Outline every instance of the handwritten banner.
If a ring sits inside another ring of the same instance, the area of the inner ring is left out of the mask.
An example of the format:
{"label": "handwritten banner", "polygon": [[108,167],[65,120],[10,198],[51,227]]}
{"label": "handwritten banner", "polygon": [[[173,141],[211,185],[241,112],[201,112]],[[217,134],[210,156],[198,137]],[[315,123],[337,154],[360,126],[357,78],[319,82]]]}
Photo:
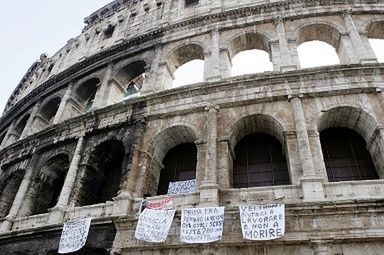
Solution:
{"label": "handwritten banner", "polygon": [[195,179],[193,180],[184,181],[174,182],[170,182],[169,184],[168,191],[168,195],[180,194],[191,193],[195,192],[196,188],[196,181]]}
{"label": "handwritten banner", "polygon": [[223,234],[224,216],[224,207],[213,207],[209,208],[203,208],[183,209],[181,217],[181,231],[180,238],[181,242],[190,243],[208,243],[216,241],[221,240]]}
{"label": "handwritten banner", "polygon": [[91,218],[86,218],[88,219],[83,219],[69,222],[65,223],[63,229],[60,241],[58,254],[63,254],[75,252],[80,250],[85,245],[88,235],[91,222]]}
{"label": "handwritten banner", "polygon": [[144,241],[156,243],[165,242],[166,239],[175,214],[175,210],[160,210],[146,209],[140,214],[138,224],[136,228],[135,234],[135,238],[139,239]]}
{"label": "handwritten banner", "polygon": [[253,240],[270,240],[279,238],[283,236],[285,232],[285,204],[271,204],[267,205],[255,205],[239,206],[242,231],[244,239]]}

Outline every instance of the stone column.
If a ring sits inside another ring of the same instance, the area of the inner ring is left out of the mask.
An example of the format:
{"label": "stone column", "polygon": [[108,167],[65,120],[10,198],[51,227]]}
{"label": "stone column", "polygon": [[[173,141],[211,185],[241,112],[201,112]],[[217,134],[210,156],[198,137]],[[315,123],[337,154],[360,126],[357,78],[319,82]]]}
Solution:
{"label": "stone column", "polygon": [[20,140],[32,134],[32,132],[33,128],[32,128],[35,118],[37,114],[40,109],[40,103],[36,103],[35,106],[34,106],[29,118],[19,139]]}
{"label": "stone column", "polygon": [[15,124],[16,124],[16,120],[13,120],[10,125],[2,142],[0,146],[0,149],[4,148],[8,143],[8,140],[10,136],[14,130]]}
{"label": "stone column", "polygon": [[228,49],[223,49],[222,47],[220,50],[220,57],[219,62],[220,66],[220,75],[222,79],[231,77],[231,70],[232,64]]}
{"label": "stone column", "polygon": [[73,156],[68,170],[66,176],[57,204],[51,211],[49,218],[49,223],[58,223],[62,221],[65,211],[66,207],[68,206],[71,193],[75,185],[77,175],[82,154],[84,148],[85,142],[84,136],[81,136],[78,140],[76,148]]}
{"label": "stone column", "polygon": [[11,208],[5,220],[0,227],[0,233],[3,233],[8,231],[11,230],[14,221],[18,215],[18,214],[26,196],[29,187],[32,179],[33,172],[36,166],[40,154],[36,151],[36,147],[35,150],[29,163],[27,168],[23,179],[20,185],[18,190]]}
{"label": "stone column", "polygon": [[55,116],[53,122],[54,125],[59,123],[62,119],[67,103],[72,93],[73,86],[74,86],[73,82],[70,82],[68,86],[62,99],[60,103],[59,107]]}
{"label": "stone column", "polygon": [[285,24],[285,18],[282,16],[277,16],[274,21],[278,38],[278,41],[280,49],[280,63],[278,64],[280,71],[285,71],[296,70],[298,66],[299,65],[292,60],[291,55],[288,45],[288,42],[286,36],[284,22]]}
{"label": "stone column", "polygon": [[101,82],[98,90],[97,91],[94,99],[94,103],[92,108],[97,109],[102,108],[108,105],[109,101],[109,96],[111,85],[110,87],[110,82],[113,70],[113,63],[110,63],[107,67],[102,81]]}
{"label": "stone column", "polygon": [[220,33],[218,29],[214,29],[211,33],[211,38],[212,42],[211,47],[211,53],[205,60],[205,65],[204,69],[205,76],[205,81],[217,81],[221,79],[220,66]]}
{"label": "stone column", "polygon": [[372,51],[368,51],[365,47],[364,42],[363,42],[361,37],[352,17],[352,8],[347,9],[343,11],[344,22],[355,50],[355,53],[361,63],[376,63],[377,61],[376,57],[375,55],[371,56]]}
{"label": "stone column", "polygon": [[313,163],[311,150],[309,141],[305,119],[302,102],[303,95],[296,95],[289,97],[292,108],[294,123],[296,131],[298,146],[298,151],[302,169],[303,173],[303,176],[300,181],[302,186],[305,200],[319,200],[324,198],[324,192],[322,182],[323,179],[318,177],[315,172]]}
{"label": "stone column", "polygon": [[206,165],[203,182],[200,186],[200,205],[209,206],[214,206],[218,205],[219,196],[219,187],[217,183],[217,120],[217,115],[219,110],[218,106],[210,105],[206,106],[207,116],[207,136],[206,159]]}

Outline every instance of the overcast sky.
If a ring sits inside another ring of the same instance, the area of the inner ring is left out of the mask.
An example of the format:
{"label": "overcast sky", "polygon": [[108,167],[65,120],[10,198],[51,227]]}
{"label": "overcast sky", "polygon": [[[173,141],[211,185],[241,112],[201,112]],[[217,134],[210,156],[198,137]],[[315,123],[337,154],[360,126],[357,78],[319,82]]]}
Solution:
{"label": "overcast sky", "polygon": [[[0,113],[2,112],[7,100],[28,69],[39,57],[44,52],[51,56],[64,46],[69,39],[75,37],[80,34],[84,25],[83,20],[93,12],[112,1],[111,0],[0,0],[0,27],[2,34],[0,42],[0,84]],[[233,60],[234,64],[238,62],[237,69],[232,71],[235,74],[249,73],[257,67],[250,64],[258,59],[258,63],[263,63],[256,55],[246,56],[238,55],[238,60]],[[318,61],[322,59],[327,61],[331,59],[330,55],[325,54],[326,50],[318,47],[315,52],[310,48],[300,53],[307,58],[305,66],[311,66],[311,62],[314,60]],[[183,81],[176,81],[179,85],[188,81],[200,81],[202,77],[191,71],[191,66],[185,66],[185,72],[179,71],[177,76],[181,77]],[[377,45],[375,47],[377,53],[381,54],[380,59],[384,62],[384,42],[381,47]],[[197,61],[194,66],[199,70],[203,70],[203,68]],[[268,56],[264,55],[265,60],[268,61]],[[261,65],[267,67],[267,65]]]}
{"label": "overcast sky", "polygon": [[1,30],[0,51],[0,113],[1,113],[10,95],[31,65],[45,52],[51,56],[64,46],[69,39],[75,37],[80,34],[84,24],[83,20],[93,12],[111,2],[111,0],[0,0],[0,32]]}

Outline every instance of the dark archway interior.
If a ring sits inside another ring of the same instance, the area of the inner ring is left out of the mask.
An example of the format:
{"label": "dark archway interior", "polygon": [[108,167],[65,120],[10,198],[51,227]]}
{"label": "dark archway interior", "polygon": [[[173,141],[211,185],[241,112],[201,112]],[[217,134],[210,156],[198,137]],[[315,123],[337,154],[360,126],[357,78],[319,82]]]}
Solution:
{"label": "dark archway interior", "polygon": [[120,184],[122,175],[122,165],[125,158],[125,149],[123,143],[117,140],[109,140],[99,145],[92,153],[86,168],[85,178],[83,184],[80,201],[79,202],[81,206],[103,203],[107,201],[111,201],[113,197],[116,197],[120,188]]}
{"label": "dark archway interior", "polygon": [[25,172],[24,170],[19,170],[13,173],[12,173],[10,177],[5,180],[0,186],[0,218],[7,216],[12,206],[13,202],[21,183],[24,176]]}
{"label": "dark archway interior", "polygon": [[170,182],[191,180],[196,178],[197,151],[196,145],[193,143],[183,143],[173,148],[168,152],[163,161],[164,168],[161,170],[159,183],[158,190],[158,195],[163,195],[168,193],[168,187]]}
{"label": "dark archway interior", "polygon": [[332,128],[323,130],[320,134],[320,137],[323,154],[327,172],[328,178],[330,182],[348,181],[357,180],[366,180],[377,179],[379,178],[372,161],[371,154],[367,151],[365,140],[353,130],[346,128]]}
{"label": "dark archway interior", "polygon": [[22,120],[21,119],[15,128],[13,132],[13,135],[16,136],[17,139],[16,140],[21,136],[28,121],[30,117],[29,113],[28,115],[24,116]]}
{"label": "dark archway interior", "polygon": [[134,62],[129,64],[120,70],[118,74],[117,74],[115,78],[118,83],[124,88],[124,98],[128,98],[132,97],[137,96],[141,89],[145,78],[145,71],[146,63],[143,61],[136,61]]}
{"label": "dark archway interior", "polygon": [[40,169],[38,177],[35,180],[32,186],[30,193],[32,197],[30,215],[42,214],[47,212],[49,208],[56,206],[65,180],[66,174],[69,168],[69,159],[67,155],[62,154],[56,156],[51,159]]}
{"label": "dark archway interior", "polygon": [[82,112],[86,112],[92,109],[93,103],[97,90],[100,80],[97,78],[92,78],[81,85],[77,91],[76,95],[80,105],[81,109]]}
{"label": "dark archway interior", "polygon": [[61,98],[57,97],[51,100],[45,105],[41,111],[41,117],[48,123],[52,123],[55,116],[57,112],[61,102]]}
{"label": "dark archway interior", "polygon": [[235,150],[236,160],[234,161],[233,174],[233,188],[242,188],[268,186],[282,185],[286,185],[290,183],[288,169],[286,159],[282,152],[282,146],[277,139],[267,134],[261,133],[257,133],[255,134],[247,135],[236,145]]}

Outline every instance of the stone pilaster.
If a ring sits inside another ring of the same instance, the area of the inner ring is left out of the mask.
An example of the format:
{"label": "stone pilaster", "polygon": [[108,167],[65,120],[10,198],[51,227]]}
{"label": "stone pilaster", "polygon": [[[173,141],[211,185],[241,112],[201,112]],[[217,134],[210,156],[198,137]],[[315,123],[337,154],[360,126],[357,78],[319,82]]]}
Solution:
{"label": "stone pilaster", "polygon": [[313,249],[314,253],[314,255],[329,255],[331,254],[330,247],[330,243],[328,242],[317,241],[313,241],[311,244],[311,248]]}
{"label": "stone pilaster", "polygon": [[28,135],[32,134],[32,128],[35,118],[36,117],[38,112],[40,109],[40,103],[36,103],[32,110],[32,111],[28,120],[21,135],[20,136],[20,140],[28,136]]}
{"label": "stone pilaster", "polygon": [[208,81],[217,81],[221,79],[220,66],[220,33],[218,29],[214,29],[211,33],[211,38],[212,42],[211,45],[211,54],[208,55],[206,60],[205,61],[205,68],[204,72],[205,80]]}
{"label": "stone pilaster", "polygon": [[214,206],[218,205],[218,201],[219,199],[218,195],[219,187],[217,181],[218,180],[217,163],[217,117],[219,109],[218,106],[210,105],[206,106],[207,116],[207,136],[206,159],[206,165],[204,177],[202,184],[200,186],[200,205],[207,206]]}
{"label": "stone pilaster", "polygon": [[318,177],[315,172],[309,140],[307,130],[304,113],[303,109],[302,100],[303,95],[297,95],[289,97],[292,108],[293,118],[297,136],[298,148],[299,156],[303,173],[303,177],[300,179],[301,183],[305,200],[319,200],[324,198],[324,192],[322,183],[323,179]]}
{"label": "stone pilaster", "polygon": [[27,168],[26,169],[24,177],[20,185],[12,205],[10,210],[5,220],[0,227],[0,233],[3,233],[8,231],[12,229],[13,222],[16,218],[18,215],[27,193],[29,187],[31,183],[33,173],[39,158],[40,154],[35,150],[35,152],[34,152],[30,161]]}
{"label": "stone pilaster", "polygon": [[280,55],[280,63],[278,64],[280,71],[285,71],[296,70],[298,66],[298,63],[295,63],[291,56],[287,38],[286,39],[285,25],[284,27],[285,20],[283,16],[277,16],[274,21],[278,38],[279,47]]}
{"label": "stone pilaster", "polygon": [[109,96],[111,87],[110,84],[112,74],[113,70],[113,63],[110,63],[107,67],[103,78],[97,91],[94,99],[94,103],[92,108],[97,109],[102,108],[108,105],[109,101]]}
{"label": "stone pilaster", "polygon": [[353,9],[349,8],[345,10],[344,9],[343,14],[344,22],[355,50],[355,53],[360,63],[376,63],[377,61],[375,55],[372,55],[373,52],[366,49],[365,45],[361,37],[352,17],[352,10]]}
{"label": "stone pilaster", "polygon": [[0,150],[1,149],[7,146],[8,144],[8,140],[11,134],[13,133],[16,122],[16,120],[13,120],[10,125],[2,142],[0,146]]}
{"label": "stone pilaster", "polygon": [[53,124],[57,124],[58,123],[62,120],[67,103],[72,93],[72,90],[74,85],[71,81],[68,86],[63,97],[61,101],[57,112],[54,118],[53,123]]}

